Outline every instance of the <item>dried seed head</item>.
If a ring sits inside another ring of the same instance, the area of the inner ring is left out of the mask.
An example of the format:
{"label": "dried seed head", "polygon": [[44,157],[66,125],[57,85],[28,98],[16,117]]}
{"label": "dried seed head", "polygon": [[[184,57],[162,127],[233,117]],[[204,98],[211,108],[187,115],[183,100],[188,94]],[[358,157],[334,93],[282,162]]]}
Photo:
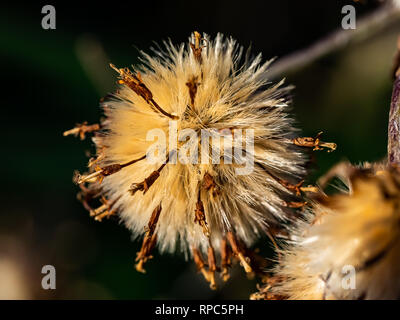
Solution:
{"label": "dried seed head", "polygon": [[[269,224],[292,218],[293,209],[288,204],[297,202],[299,193],[311,190],[299,183],[305,174],[304,165],[303,147],[331,147],[320,142],[318,137],[305,145],[299,140],[294,140],[297,131],[288,112],[288,103],[285,98],[288,88],[282,88],[283,81],[272,86],[266,81],[269,62],[261,64],[261,55],[240,65],[242,50],[233,39],[226,39],[220,34],[213,40],[194,32],[187,46],[183,44],[177,47],[170,43],[165,43],[166,51],[155,51],[155,58],[143,53],[144,64],[139,71],[113,67],[119,75],[119,91],[103,101],[106,118],[101,124],[102,132],[93,139],[98,149],[98,159],[90,161],[98,166],[94,171],[77,179],[78,183],[101,183],[101,194],[111,201],[115,201],[113,208],[135,235],[142,234],[154,211],[161,204],[163,209],[158,214],[154,237],[145,236],[144,249],[138,260],[137,268],[143,271],[143,264],[149,255],[149,250],[156,242],[161,251],[173,252],[178,247],[194,257],[200,269],[215,286],[215,279],[207,272],[200,257],[208,256],[212,274],[217,270],[216,266],[222,255],[223,275],[227,280],[231,253],[239,259],[247,272],[252,272],[252,264],[242,245],[249,246],[260,236],[264,234]],[[150,163],[146,155],[155,142],[152,137],[157,136],[159,143],[164,142],[160,133],[164,134],[165,149],[158,149],[159,154],[168,151],[170,156]],[[211,161],[205,163],[191,153],[186,163],[180,160],[186,153],[180,152],[189,146],[189,150],[214,150],[204,158]],[[211,135],[211,139],[198,140],[179,136],[186,130],[199,135],[205,131]],[[254,166],[245,174],[238,174],[237,170],[250,164]],[[237,130],[245,133],[240,143],[236,143]],[[180,139],[174,138],[174,127]],[[235,148],[238,153],[225,153]],[[149,136],[155,129],[158,134]],[[215,136],[221,143],[214,143]]]}
{"label": "dried seed head", "polygon": [[350,192],[335,195],[315,204],[309,217],[309,221],[300,223],[291,237],[291,241],[281,253],[281,259],[275,270],[276,277],[281,280],[268,290],[268,294],[294,299],[398,299],[400,295],[400,172],[395,168],[385,168],[383,164],[366,165],[362,168],[348,167],[346,179],[350,182]]}

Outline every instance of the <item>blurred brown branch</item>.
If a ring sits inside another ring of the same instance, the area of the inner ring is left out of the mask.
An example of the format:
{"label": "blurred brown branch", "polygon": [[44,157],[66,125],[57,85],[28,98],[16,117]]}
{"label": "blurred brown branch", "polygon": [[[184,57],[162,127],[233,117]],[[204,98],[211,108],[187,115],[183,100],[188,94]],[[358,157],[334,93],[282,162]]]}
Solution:
{"label": "blurred brown branch", "polygon": [[268,77],[272,79],[280,76],[286,73],[306,66],[316,60],[330,53],[345,47],[351,43],[359,42],[378,33],[383,29],[399,19],[400,15],[400,0],[387,0],[375,11],[357,20],[357,27],[353,30],[349,30],[339,29],[306,48],[290,54],[278,60],[272,64]]}

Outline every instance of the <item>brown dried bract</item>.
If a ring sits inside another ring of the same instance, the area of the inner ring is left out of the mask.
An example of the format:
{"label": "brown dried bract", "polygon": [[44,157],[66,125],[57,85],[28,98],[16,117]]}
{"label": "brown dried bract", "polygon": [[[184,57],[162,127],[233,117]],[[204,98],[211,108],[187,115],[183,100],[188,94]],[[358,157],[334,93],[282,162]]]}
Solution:
{"label": "brown dried bract", "polygon": [[101,201],[102,205],[96,209],[94,209],[90,210],[90,216],[95,218],[94,219],[97,221],[101,222],[103,218],[109,217],[115,214],[116,213],[116,209],[112,209],[114,205],[118,200],[120,198],[118,198],[111,202],[109,201],[103,196],[102,198],[101,196]]}
{"label": "brown dried bract", "polygon": [[215,196],[221,193],[217,185],[214,180],[214,179],[209,173],[205,173],[204,178],[203,176],[202,187],[206,190],[212,192],[212,195]]}
{"label": "brown dried bract", "polygon": [[210,232],[206,220],[203,203],[200,198],[200,191],[199,193],[199,197],[197,203],[196,202],[195,217],[194,222],[199,224],[202,228],[204,235],[206,235],[208,237],[210,236]]}
{"label": "brown dried bract", "polygon": [[98,166],[97,165],[94,171],[94,172],[84,175],[82,175],[77,172],[75,174],[74,178],[74,182],[80,185],[81,184],[86,182],[90,183],[97,182],[101,183],[105,177],[113,174],[116,173],[122,169],[146,158],[146,155],[143,156],[137,159],[135,159],[123,164],[113,164],[106,166],[102,168]]}
{"label": "brown dried bract", "polygon": [[278,182],[280,183],[289,190],[294,192],[297,195],[295,196],[300,196],[301,194],[301,192],[307,192],[318,193],[319,191],[319,189],[317,187],[309,185],[310,186],[303,187],[302,185],[304,184],[304,180],[301,180],[299,183],[295,184],[296,185],[290,183],[285,180],[281,179],[278,178]]}
{"label": "brown dried bract", "polygon": [[97,157],[93,157],[89,159],[88,166],[88,168],[90,168],[96,164],[103,159],[104,159],[105,155],[105,153],[106,147],[102,146],[100,147],[98,147]]}
{"label": "brown dried bract", "polygon": [[139,183],[133,183],[130,188],[129,191],[130,192],[132,196],[138,191],[143,191],[144,195],[148,190],[158,178],[160,175],[161,174],[157,171],[153,171],[150,175],[149,177],[148,177],[143,181]]}
{"label": "brown dried bract", "polygon": [[300,202],[292,201],[284,201],[283,205],[286,207],[293,208],[295,209],[302,208],[307,205],[307,203],[305,200],[304,202],[298,201]]}
{"label": "brown dried bract", "polygon": [[213,178],[209,173],[206,173],[203,178],[203,187],[207,190],[209,190],[216,186]]}
{"label": "brown dried bract", "polygon": [[193,76],[186,82],[186,86],[187,86],[189,90],[189,94],[191,102],[191,106],[194,106],[195,97],[198,89],[198,87],[200,84],[200,82],[198,80],[198,76]]}
{"label": "brown dried bract", "polygon": [[313,151],[320,150],[324,150],[324,148],[327,148],[329,153],[330,152],[335,151],[337,147],[336,143],[324,142],[320,140],[320,136],[321,136],[323,132],[319,132],[315,138],[309,137],[299,137],[292,140],[293,143],[298,146],[305,147],[313,148]]}
{"label": "brown dried bract", "polygon": [[[265,271],[269,263],[267,259],[262,255],[260,254],[260,250],[257,248],[250,248],[246,247],[244,243],[242,241],[238,241],[242,252],[243,252],[250,264],[252,269],[252,272],[248,274],[248,278],[251,278],[256,275],[263,277],[265,276]],[[269,234],[268,236],[272,241],[276,247],[277,249],[277,245],[275,241],[272,237],[273,236]]]}
{"label": "brown dried bract", "polygon": [[264,286],[257,285],[258,292],[254,293],[250,296],[250,300],[284,300],[288,298],[285,296],[274,294],[270,292],[271,288],[276,285],[283,281],[283,279],[277,276],[271,276],[267,274],[266,274],[263,279]]}
{"label": "brown dried bract", "polygon": [[162,208],[160,203],[153,211],[149,221],[146,233],[143,240],[142,246],[140,250],[137,254],[136,261],[138,262],[135,266],[136,270],[142,273],[145,273],[145,269],[143,267],[145,263],[154,257],[150,254],[156,243],[157,237],[155,231],[159,218]]}
{"label": "brown dried bract", "polygon": [[133,74],[128,68],[118,68],[114,66],[116,65],[110,64],[111,68],[112,68],[117,72],[118,72],[120,76],[120,80],[117,82],[120,84],[125,84],[131,89],[138,95],[142,97],[146,102],[150,103],[153,97],[153,96],[151,92],[142,81],[140,73],[137,73],[137,75]]}
{"label": "brown dried bract", "polygon": [[87,175],[83,175],[77,174],[74,180],[75,180],[77,184],[81,184],[85,182],[87,182],[92,183],[97,181],[100,183],[102,182],[105,176],[108,176],[117,172],[123,168],[120,164],[114,164],[101,168],[98,166],[96,167],[94,172]]}
{"label": "brown dried bract", "polygon": [[79,186],[81,190],[77,195],[77,198],[82,204],[87,211],[91,211],[94,209],[90,206],[89,202],[96,198],[100,196],[101,192],[101,190],[96,188],[91,187],[87,187],[83,184],[80,184]]}
{"label": "brown dried bract", "polygon": [[[143,191],[143,194],[145,194],[158,178],[160,175],[161,170],[163,169],[166,164],[167,163],[165,163],[160,166],[160,168],[154,171],[143,181],[139,183],[133,183],[130,188],[129,191],[130,192],[132,196],[138,191]],[[168,158],[167,161],[168,163]]]}
{"label": "brown dried bract", "polygon": [[190,46],[195,57],[197,61],[201,64],[202,62],[202,49],[205,47],[202,45],[200,45],[202,38],[199,32],[195,31],[194,30],[195,43],[190,43]]}
{"label": "brown dried bract", "polygon": [[205,269],[206,265],[202,257],[200,252],[195,248],[192,248],[192,252],[194,261],[196,265],[198,271],[202,273],[206,281],[209,281],[209,272]]}
{"label": "brown dried bract", "polygon": [[164,115],[172,119],[178,119],[178,117],[170,114],[164,110],[154,101],[152,93],[143,82],[141,76],[139,72],[135,75],[127,68],[118,68],[111,64],[110,63],[111,68],[118,72],[120,76],[119,84],[125,84],[131,89],[138,95],[144,99],[149,105],[155,108]]}

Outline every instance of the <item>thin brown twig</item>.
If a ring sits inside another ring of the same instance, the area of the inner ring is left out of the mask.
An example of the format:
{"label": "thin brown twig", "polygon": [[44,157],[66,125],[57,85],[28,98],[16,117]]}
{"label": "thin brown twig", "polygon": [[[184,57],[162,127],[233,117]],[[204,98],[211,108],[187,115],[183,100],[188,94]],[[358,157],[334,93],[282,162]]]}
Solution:
{"label": "thin brown twig", "polygon": [[306,66],[318,59],[330,53],[345,47],[351,43],[359,42],[377,33],[392,23],[398,21],[400,14],[400,7],[392,0],[388,0],[383,5],[373,12],[357,20],[357,27],[353,30],[349,30],[339,29],[335,31],[308,47],[292,53],[278,60],[272,64],[267,76],[271,79],[278,77],[286,73]]}

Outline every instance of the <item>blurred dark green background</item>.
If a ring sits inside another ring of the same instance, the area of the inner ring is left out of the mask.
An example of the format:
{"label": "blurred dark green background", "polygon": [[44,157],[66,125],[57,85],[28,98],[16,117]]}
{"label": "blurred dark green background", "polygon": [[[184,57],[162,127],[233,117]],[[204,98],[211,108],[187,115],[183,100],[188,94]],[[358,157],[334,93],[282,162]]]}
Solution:
{"label": "blurred dark green background", "polygon": [[[355,4],[350,1],[224,1],[167,1],[88,3],[82,2],[23,4],[16,1],[0,7],[0,41],[2,136],[0,251],[0,298],[29,298],[82,299],[111,298],[115,299],[194,298],[247,299],[250,293],[255,291],[255,281],[247,281],[241,269],[236,270],[232,280],[218,291],[211,291],[191,263],[185,263],[183,256],[155,255],[155,259],[148,263],[146,276],[133,269],[135,255],[140,246],[140,241],[131,241],[130,233],[114,219],[98,223],[91,219],[76,198],[77,187],[72,183],[73,169],[84,170],[87,159],[85,152],[92,149],[89,139],[82,142],[71,137],[63,138],[62,132],[85,120],[96,123],[101,115],[98,100],[114,88],[115,76],[107,64],[111,62],[121,67],[137,63],[138,49],[147,51],[154,41],[159,42],[170,37],[175,43],[186,42],[191,31],[198,30],[214,36],[219,32],[232,36],[247,48],[251,43],[254,53],[262,52],[265,59],[290,53],[307,46],[340,27],[342,5],[354,4],[360,17],[376,9],[379,5],[371,0]],[[385,155],[387,118],[391,91],[390,74],[400,23],[392,23],[373,36],[320,59],[307,67],[283,75],[295,86],[293,111],[304,134],[312,136],[324,129],[324,139],[338,143],[338,149],[333,153],[318,152],[314,176],[320,175],[336,162],[346,158],[354,162],[378,160]],[[41,287],[41,267],[47,264],[55,265],[57,272],[57,289],[45,291]],[[46,4],[53,4],[56,9],[56,30],[42,30],[41,25],[41,7]],[[263,239],[258,245],[266,257],[271,256],[267,240]]]}

